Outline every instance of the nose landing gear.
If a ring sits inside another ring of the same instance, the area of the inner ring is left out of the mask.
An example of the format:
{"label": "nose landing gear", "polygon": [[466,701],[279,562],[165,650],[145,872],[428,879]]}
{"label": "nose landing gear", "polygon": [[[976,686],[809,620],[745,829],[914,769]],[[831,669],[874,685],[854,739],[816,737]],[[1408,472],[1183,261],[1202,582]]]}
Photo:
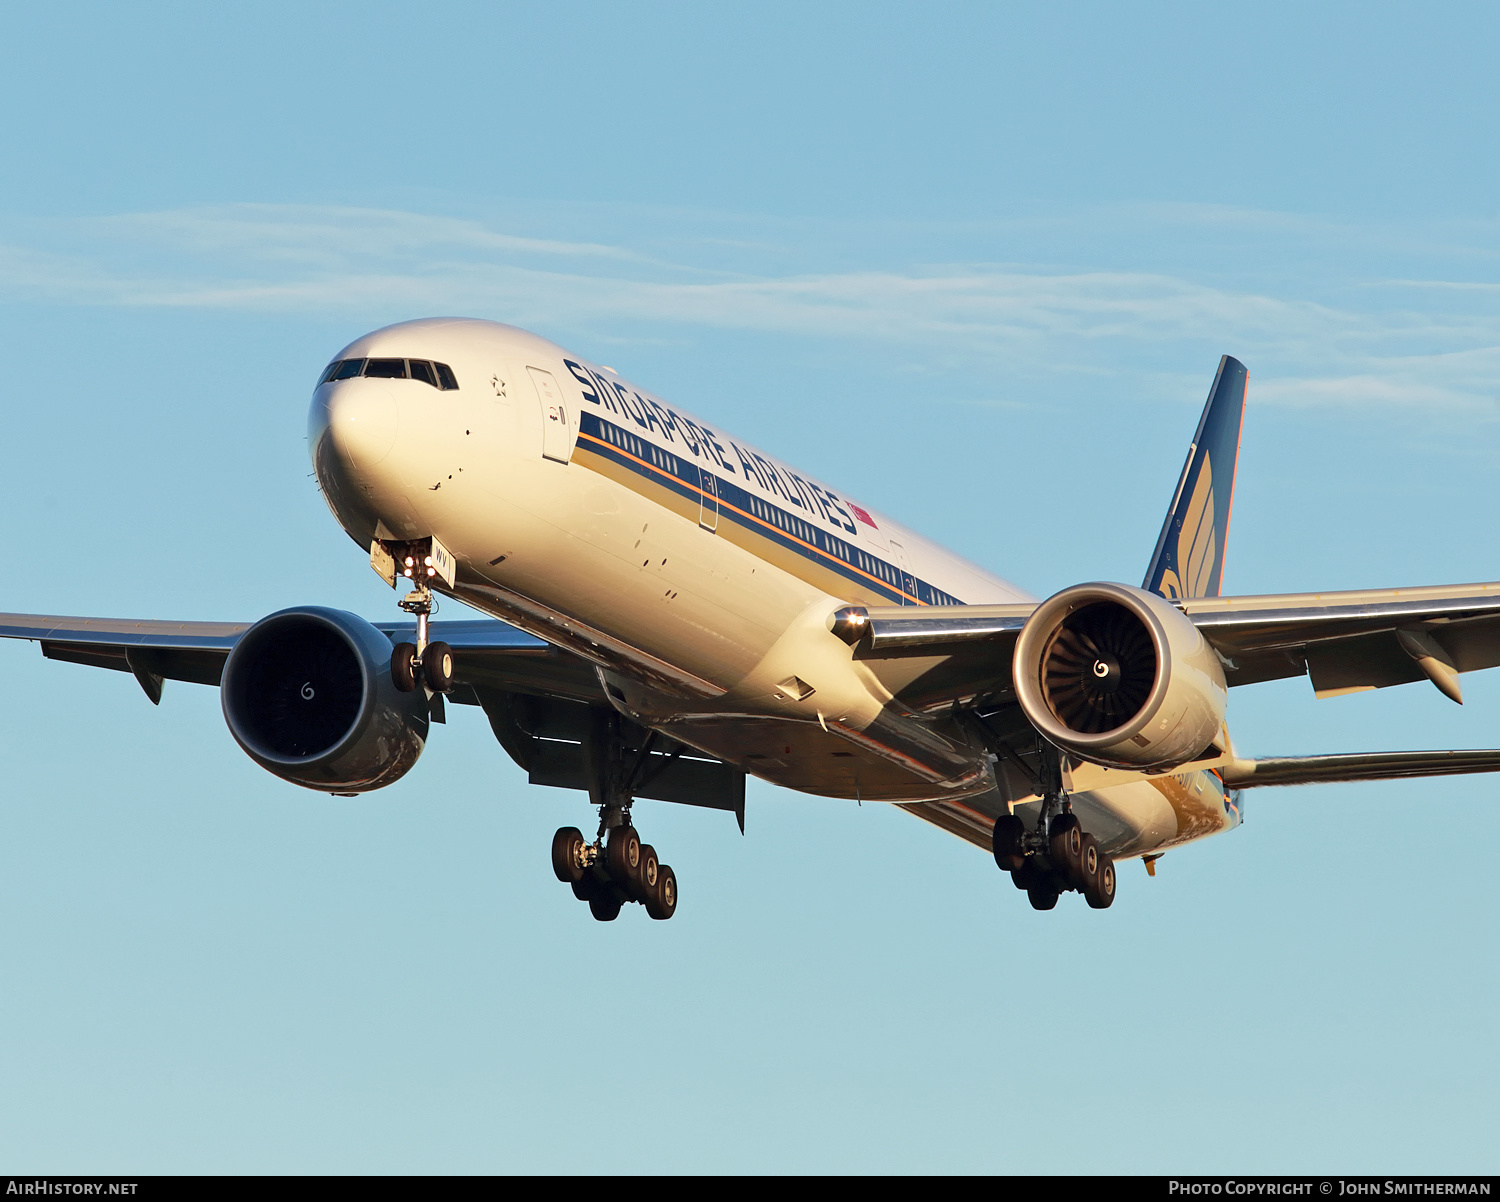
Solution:
{"label": "nose landing gear", "polygon": [[445,694],[452,690],[454,679],[452,648],[444,641],[428,642],[430,615],[437,611],[437,604],[426,584],[419,581],[411,592],[399,602],[400,608],[417,617],[417,640],[415,644],[407,642],[398,643],[392,648],[391,671],[393,682],[400,691],[410,692],[422,684],[433,694]]}
{"label": "nose landing gear", "polygon": [[371,566],[393,589],[402,578],[410,581],[413,589],[399,603],[400,608],[417,619],[416,643],[402,642],[393,646],[390,670],[393,682],[400,691],[411,692],[421,685],[431,693],[435,720],[443,720],[441,696],[451,691],[454,683],[453,650],[444,642],[429,642],[429,618],[438,609],[430,585],[439,581],[453,587],[456,576],[456,559],[435,536],[410,541],[376,540],[371,544]]}

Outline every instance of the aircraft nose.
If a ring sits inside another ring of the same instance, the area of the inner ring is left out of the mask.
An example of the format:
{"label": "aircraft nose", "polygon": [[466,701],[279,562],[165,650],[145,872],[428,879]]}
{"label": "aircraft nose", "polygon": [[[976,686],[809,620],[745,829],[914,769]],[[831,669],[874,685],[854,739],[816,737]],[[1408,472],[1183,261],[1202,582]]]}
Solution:
{"label": "aircraft nose", "polygon": [[310,414],[310,442],[315,454],[324,437],[329,439],[332,451],[347,471],[357,475],[376,467],[389,455],[397,435],[398,413],[395,399],[387,388],[377,381],[357,378],[324,386],[319,389]]}
{"label": "aircraft nose", "polygon": [[321,385],[316,392],[309,413],[309,451],[323,495],[345,529],[361,543],[368,538],[378,522],[382,505],[391,499],[390,462],[397,435],[399,412],[395,398],[379,381],[358,378]]}

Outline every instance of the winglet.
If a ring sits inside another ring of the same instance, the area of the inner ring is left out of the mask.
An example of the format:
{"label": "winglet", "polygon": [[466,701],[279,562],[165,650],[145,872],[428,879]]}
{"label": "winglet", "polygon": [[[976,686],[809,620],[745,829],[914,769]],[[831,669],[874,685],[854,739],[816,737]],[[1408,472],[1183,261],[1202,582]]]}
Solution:
{"label": "winglet", "polygon": [[1242,363],[1226,354],[1221,361],[1142,587],[1169,598],[1217,597],[1220,591],[1248,373]]}

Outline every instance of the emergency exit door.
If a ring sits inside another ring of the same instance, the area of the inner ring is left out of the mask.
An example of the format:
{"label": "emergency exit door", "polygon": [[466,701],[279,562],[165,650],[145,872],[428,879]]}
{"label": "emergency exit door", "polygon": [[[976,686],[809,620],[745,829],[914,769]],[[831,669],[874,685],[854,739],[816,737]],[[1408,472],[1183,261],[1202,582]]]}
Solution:
{"label": "emergency exit door", "polygon": [[917,604],[915,579],[911,572],[905,550],[899,543],[889,540],[889,545],[899,577],[899,586],[903,596],[900,602],[901,605]]}
{"label": "emergency exit door", "polygon": [[702,497],[700,511],[700,525],[707,530],[716,531],[718,519],[718,481],[711,472],[700,468],[700,485]]}

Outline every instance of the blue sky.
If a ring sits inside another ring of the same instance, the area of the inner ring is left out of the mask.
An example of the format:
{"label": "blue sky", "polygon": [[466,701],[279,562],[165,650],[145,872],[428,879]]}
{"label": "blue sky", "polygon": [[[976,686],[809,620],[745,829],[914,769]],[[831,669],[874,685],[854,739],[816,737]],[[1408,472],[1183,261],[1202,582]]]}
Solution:
{"label": "blue sky", "polygon": [[[604,6],[57,6],[3,9],[8,66],[0,82],[0,326],[9,453],[0,488],[12,531],[5,610],[246,620],[300,601],[388,615],[392,600],[320,503],[305,455],[304,412],[317,371],[352,336],[397,319],[458,312],[532,327],[808,469],[1041,595],[1082,579],[1139,579],[1220,353],[1246,361],[1251,383],[1225,589],[1252,592],[1495,579],[1500,449],[1500,195],[1493,10],[1481,5]],[[337,801],[280,784],[237,751],[210,690],[172,683],[155,711],[128,677],[55,663],[21,644],[1,648],[5,781],[0,799],[0,1166],[35,1171],[1492,1171],[1500,1096],[1496,906],[1486,851],[1500,839],[1496,784],[1484,778],[1254,793],[1240,832],[1167,855],[1155,880],[1128,864],[1113,910],[1034,912],[982,854],[893,810],[802,797],[751,784],[746,837],[725,816],[643,802],[637,821],[679,874],[684,902],[672,923],[592,923],[546,866],[551,830],[588,819],[578,794],[527,787],[476,713],[458,712],[407,779],[374,797]],[[1304,679],[1236,692],[1233,730],[1249,754],[1498,744],[1500,679],[1468,676],[1463,709],[1417,685],[1317,703]]]}

